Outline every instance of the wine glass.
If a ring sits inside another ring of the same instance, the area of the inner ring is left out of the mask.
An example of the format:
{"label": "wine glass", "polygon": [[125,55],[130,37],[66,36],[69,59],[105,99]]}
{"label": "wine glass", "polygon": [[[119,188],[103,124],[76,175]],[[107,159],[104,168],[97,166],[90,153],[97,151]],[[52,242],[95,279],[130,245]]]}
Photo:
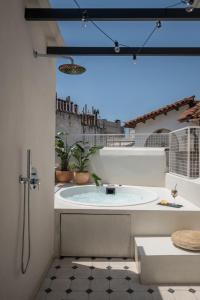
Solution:
{"label": "wine glass", "polygon": [[178,196],[177,183],[174,188],[171,190],[171,194],[174,200],[175,203],[175,198]]}

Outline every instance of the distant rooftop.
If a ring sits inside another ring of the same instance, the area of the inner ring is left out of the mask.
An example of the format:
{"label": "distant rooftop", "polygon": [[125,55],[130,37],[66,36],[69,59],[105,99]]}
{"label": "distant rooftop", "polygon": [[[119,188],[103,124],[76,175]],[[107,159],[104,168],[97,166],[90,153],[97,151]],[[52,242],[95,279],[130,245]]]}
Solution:
{"label": "distant rooftop", "polygon": [[188,109],[179,116],[181,117],[179,117],[178,121],[182,122],[191,121],[195,121],[200,120],[200,101],[199,101],[195,103],[197,104],[196,105]]}
{"label": "distant rooftop", "polygon": [[[160,108],[138,117],[129,121],[125,122],[125,127],[128,128],[135,128],[138,123],[146,123],[144,122],[151,119],[155,119],[158,116],[163,114],[166,115],[167,115],[167,113],[171,111],[176,110],[178,111],[179,109],[180,108],[186,105],[189,105],[190,109],[196,106],[197,101],[195,100],[195,96],[190,96],[177,101],[173,103]],[[200,116],[200,105],[199,107],[199,118]],[[179,121],[181,121],[180,118]]]}

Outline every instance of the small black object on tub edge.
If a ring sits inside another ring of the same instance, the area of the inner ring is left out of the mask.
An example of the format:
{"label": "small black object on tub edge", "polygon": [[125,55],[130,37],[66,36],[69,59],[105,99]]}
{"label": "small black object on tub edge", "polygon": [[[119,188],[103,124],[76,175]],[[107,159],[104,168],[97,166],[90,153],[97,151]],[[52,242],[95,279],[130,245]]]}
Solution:
{"label": "small black object on tub edge", "polygon": [[115,187],[106,187],[106,194],[115,194],[115,190],[116,191]]}

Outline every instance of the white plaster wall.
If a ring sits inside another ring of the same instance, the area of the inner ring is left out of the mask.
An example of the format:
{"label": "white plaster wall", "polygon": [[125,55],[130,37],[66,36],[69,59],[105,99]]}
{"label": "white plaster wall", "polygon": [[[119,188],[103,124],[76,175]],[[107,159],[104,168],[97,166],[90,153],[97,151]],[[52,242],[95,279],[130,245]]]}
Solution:
{"label": "white plaster wall", "polygon": [[148,120],[144,123],[140,123],[136,125],[135,132],[136,134],[143,133],[152,133],[159,129],[167,129],[171,131],[181,128],[187,127],[193,125],[191,123],[185,122],[182,123],[177,120],[180,116],[180,114],[188,108],[188,105],[186,105],[182,107],[177,111],[175,110],[168,112],[166,116],[164,114],[156,117],[155,120],[151,119],[152,120]]}
{"label": "white plaster wall", "polygon": [[172,174],[168,173],[166,175],[166,188],[170,189],[171,190],[177,183],[177,188],[179,195],[185,198],[192,203],[200,207],[200,178],[196,179],[190,179]]}
{"label": "white plaster wall", "polygon": [[91,160],[91,171],[95,173],[102,178],[102,181],[106,183],[119,184],[135,185],[144,186],[164,186],[165,181],[166,161],[165,151],[164,148],[102,148]]}
{"label": "white plaster wall", "polygon": [[[24,20],[24,2],[8,0],[0,2],[0,64],[1,68],[0,77],[0,101],[1,105],[0,114],[0,155],[1,159],[0,176],[0,188],[1,192],[0,205],[0,300],[7,300],[15,299],[26,300],[32,299],[37,289],[43,275],[53,255],[54,210],[53,205],[54,170],[55,94],[55,68],[53,59],[37,59],[32,56],[33,47],[44,53],[47,42],[43,32],[43,24],[37,22],[30,24]],[[29,269],[25,275],[20,274],[21,238],[22,230],[22,186],[19,185],[18,178],[21,173],[26,174],[26,148],[32,149],[32,163],[38,170],[41,181],[40,191],[31,192],[31,260]]]}

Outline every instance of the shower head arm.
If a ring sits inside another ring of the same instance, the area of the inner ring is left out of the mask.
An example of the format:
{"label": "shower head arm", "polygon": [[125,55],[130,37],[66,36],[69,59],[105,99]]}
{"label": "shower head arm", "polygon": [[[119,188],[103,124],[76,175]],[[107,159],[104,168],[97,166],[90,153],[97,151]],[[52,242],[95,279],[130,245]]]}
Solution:
{"label": "shower head arm", "polygon": [[62,58],[70,60],[71,64],[74,64],[74,61],[72,57],[70,56],[59,55],[53,54],[49,54],[39,53],[35,50],[33,50],[33,53],[34,57],[50,57],[55,58],[62,57]]}

